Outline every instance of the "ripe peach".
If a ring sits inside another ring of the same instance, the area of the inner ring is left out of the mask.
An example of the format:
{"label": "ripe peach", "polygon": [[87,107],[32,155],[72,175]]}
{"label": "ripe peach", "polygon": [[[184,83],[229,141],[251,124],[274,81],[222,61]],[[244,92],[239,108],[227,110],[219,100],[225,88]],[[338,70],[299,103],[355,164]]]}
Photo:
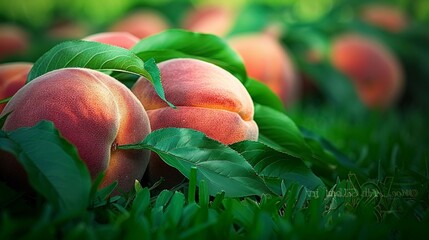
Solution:
{"label": "ripe peach", "polygon": [[266,84],[283,102],[286,106],[291,104],[297,97],[299,84],[296,71],[287,51],[276,39],[268,35],[254,33],[252,34],[247,34],[237,35],[229,39],[228,41],[231,47],[236,50],[238,54],[242,57],[248,76],[256,79]]}
{"label": "ripe peach", "polygon": [[15,25],[9,24],[0,24],[0,60],[5,59],[6,57],[23,54],[27,50],[29,46],[29,42],[27,33],[21,28]]}
{"label": "ripe peach", "polygon": [[110,29],[110,31],[117,32],[128,32],[133,35],[140,39],[147,37],[165,30],[169,28],[169,25],[166,19],[159,13],[154,11],[146,10],[140,10],[134,12],[115,23]]}
{"label": "ripe peach", "polygon": [[[133,87],[132,91],[146,108],[153,130],[168,127],[190,128],[204,132],[207,136],[225,144],[229,144],[244,140],[256,140],[258,136],[258,128],[253,119],[254,109],[252,99],[240,81],[227,71],[213,64],[199,60],[182,58],[165,61],[159,64],[163,85],[167,99],[178,107],[174,110],[158,97],[150,83],[145,78],[140,78]],[[149,177],[151,181],[157,181],[160,177],[164,177],[169,187],[180,182],[181,174],[156,157],[152,157],[149,166]]]}
{"label": "ripe peach", "polygon": [[385,108],[391,105],[399,96],[403,86],[403,80],[402,67],[397,59],[390,50],[377,41],[361,35],[353,34],[344,34],[335,39],[332,46],[331,59],[334,66],[352,80],[361,99],[368,107],[375,108]]}
{"label": "ripe peach", "polygon": [[[32,63],[22,62],[16,62],[12,63],[8,63],[0,64],[0,100],[8,98],[13,96],[20,88],[24,86],[29,72],[33,65]],[[0,104],[0,113],[1,113],[6,104]]]}
{"label": "ripe peach", "polygon": [[200,6],[196,8],[189,11],[184,19],[182,24],[183,28],[192,31],[197,32],[208,33],[220,36],[224,36],[230,31],[233,26],[235,16],[231,10],[225,7],[217,5],[217,6],[208,5],[206,6]]}
{"label": "ripe peach", "polygon": [[127,49],[131,49],[139,40],[137,37],[127,32],[105,32],[103,33],[99,33],[88,36],[83,39],[84,40],[98,42],[112,45],[120,47]]}
{"label": "ripe peach", "polygon": [[[115,149],[117,145],[136,143],[142,141],[150,131],[149,120],[144,108],[132,92],[118,81],[107,75],[93,70],[80,68],[66,68],[47,73],[28,83],[16,93],[6,106],[3,112],[11,112],[3,126],[3,130],[10,131],[22,127],[32,126],[42,120],[48,120],[53,122],[63,136],[69,141],[76,146],[79,155],[86,164],[93,178],[103,171],[107,172],[101,186],[117,181],[119,190],[127,191],[133,188],[135,179],[141,179],[147,166],[149,158],[149,152],[139,150],[127,151]],[[8,162],[0,161],[0,174],[11,182],[22,182],[22,178],[15,176],[15,171]]]}
{"label": "ripe peach", "polygon": [[408,25],[408,19],[404,12],[398,8],[393,7],[393,6],[377,4],[369,4],[362,8],[360,13],[360,17],[363,21],[391,32],[399,32],[405,29]]}

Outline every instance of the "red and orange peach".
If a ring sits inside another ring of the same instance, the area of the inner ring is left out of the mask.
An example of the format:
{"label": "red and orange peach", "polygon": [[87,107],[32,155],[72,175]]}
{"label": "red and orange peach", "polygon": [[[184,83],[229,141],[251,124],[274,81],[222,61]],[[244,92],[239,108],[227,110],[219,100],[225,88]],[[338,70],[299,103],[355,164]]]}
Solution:
{"label": "red and orange peach", "polygon": [[[132,91],[146,108],[153,131],[154,130],[167,127],[189,128],[204,132],[207,136],[225,144],[229,144],[244,140],[256,140],[258,136],[258,127],[253,119],[254,109],[252,99],[240,81],[227,71],[213,64],[199,60],[182,58],[170,60],[158,64],[160,70],[166,97],[178,108],[174,110],[158,97],[152,85],[144,78],[139,79],[133,87]],[[180,182],[181,174],[174,169],[168,166],[157,157],[152,157],[149,166],[149,176],[151,181],[157,181],[161,177],[165,177],[166,185],[171,186]]]}
{"label": "red and orange peach", "polygon": [[[13,96],[19,89],[25,85],[27,77],[33,65],[32,63],[22,62],[15,62],[9,63],[0,64],[0,100],[8,98]],[[0,104],[0,113],[1,113],[6,104]]]}
{"label": "red and orange peach", "polygon": [[360,14],[360,18],[364,21],[370,24],[391,32],[400,32],[404,30],[408,26],[409,22],[407,17],[403,11],[393,6],[378,4],[369,4],[362,7]]}
{"label": "red and orange peach", "polygon": [[137,37],[127,32],[102,32],[104,33],[99,33],[88,36],[83,39],[84,40],[98,42],[115,46],[121,47],[127,49],[131,49],[139,40]]}
{"label": "red and orange peach", "polygon": [[[141,150],[120,150],[115,147],[119,145],[137,143],[143,140],[151,131],[148,117],[144,108],[131,91],[118,81],[107,75],[93,70],[80,68],[66,68],[53,71],[39,77],[28,83],[15,94],[5,107],[4,112],[11,112],[4,123],[3,130],[11,131],[21,127],[27,127],[32,126],[42,120],[52,121],[63,137],[76,146],[79,156],[86,164],[93,178],[102,172],[106,172],[102,187],[118,180],[118,191],[128,191],[133,188],[135,180],[141,180],[149,160],[149,152]],[[9,182],[25,182],[25,177],[16,175],[16,172],[7,161],[0,161],[0,174]]]}
{"label": "red and orange peach", "polygon": [[394,54],[387,48],[377,41],[361,35],[348,33],[337,37],[333,42],[331,56],[331,60],[334,66],[352,80],[355,86],[360,99],[370,108],[386,108],[392,105],[399,97],[403,87],[403,73],[401,64]]}
{"label": "red and orange peach", "polygon": [[291,59],[286,49],[273,37],[269,35],[260,33],[254,33],[250,34],[236,35],[228,40],[231,47],[242,57],[248,76],[264,83],[281,99],[286,106],[287,106],[296,100],[298,92],[299,84],[295,68]]}

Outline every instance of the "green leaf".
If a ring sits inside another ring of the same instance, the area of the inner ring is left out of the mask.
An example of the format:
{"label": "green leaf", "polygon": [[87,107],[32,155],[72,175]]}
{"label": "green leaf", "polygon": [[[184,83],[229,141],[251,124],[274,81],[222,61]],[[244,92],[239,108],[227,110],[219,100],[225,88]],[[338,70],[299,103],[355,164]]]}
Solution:
{"label": "green leaf", "polygon": [[[11,153],[16,156],[25,169],[28,175],[29,181],[33,188],[59,209],[65,211],[83,211],[88,207],[91,185],[91,178],[85,164],[80,160],[77,152],[74,146],[61,137],[59,132],[54,126],[52,122],[42,121],[33,127],[27,128],[22,128],[0,135],[0,148]],[[4,145],[4,140],[14,144],[13,148]]]}
{"label": "green leaf", "polygon": [[259,128],[259,141],[281,152],[305,159],[309,158],[311,151],[308,147],[299,129],[293,121],[285,114],[268,107],[256,104],[255,109],[254,119]]}
{"label": "green leaf", "polygon": [[257,174],[250,164],[239,154],[229,147],[209,138],[201,132],[195,130],[182,128],[163,128],[155,131],[148,135],[143,142],[136,144],[119,146],[120,149],[150,149],[156,153],[169,165],[176,168],[185,176],[189,179],[192,167],[197,167],[197,178],[199,182],[202,178],[207,182],[209,193],[214,197],[218,192],[225,191],[225,196],[230,197],[239,197],[253,195],[258,195],[271,192],[265,185],[261,178]]}
{"label": "green leaf", "polygon": [[262,143],[249,141],[242,141],[229,146],[242,155],[253,167],[259,176],[261,176],[265,181],[269,181],[267,185],[280,196],[282,192],[281,187],[282,180],[286,184],[284,185],[289,186],[294,183],[298,183],[310,189],[314,189],[325,184],[308,168],[301,159],[285,153],[277,151]]}
{"label": "green leaf", "polygon": [[285,112],[285,108],[282,102],[274,92],[272,92],[268,86],[261,82],[251,78],[249,78],[245,85],[245,86],[251,97],[254,103],[270,107],[280,112]]}
{"label": "green leaf", "polygon": [[151,76],[152,82],[155,83],[154,86],[155,90],[160,98],[166,102],[170,107],[175,108],[176,108],[174,105],[166,100],[164,90],[161,81],[161,76],[160,71],[154,59],[153,58],[149,58],[144,64],[145,67]]}
{"label": "green leaf", "polygon": [[154,86],[156,91],[160,97],[162,99],[171,106],[174,106],[165,99],[164,91],[161,83],[159,70],[153,60],[148,59],[148,62],[144,62],[132,52],[126,49],[119,47],[101,43],[81,40],[65,41],[57,45],[48,51],[35,62],[28,76],[27,83],[46,73],[57,69],[74,67],[87,68],[98,70],[111,70],[136,74],[142,76],[151,81]]}
{"label": "green leaf", "polygon": [[187,30],[175,29],[171,29],[143,39],[133,47],[132,51],[143,60],[154,58],[157,63],[174,58],[195,58],[218,65],[228,71],[236,77],[242,82],[246,82],[247,76],[243,62],[237,53],[229,46],[225,40],[214,35],[185,31]]}

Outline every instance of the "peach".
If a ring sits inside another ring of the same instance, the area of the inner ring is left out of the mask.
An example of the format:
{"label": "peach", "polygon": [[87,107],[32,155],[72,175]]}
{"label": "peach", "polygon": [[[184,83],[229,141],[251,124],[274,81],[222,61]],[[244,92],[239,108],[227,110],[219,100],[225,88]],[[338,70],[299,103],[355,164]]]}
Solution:
{"label": "peach", "polygon": [[87,35],[89,31],[89,27],[85,24],[82,22],[75,21],[69,20],[58,20],[48,29],[47,34],[50,38],[57,40],[70,39],[79,39]]}
{"label": "peach", "polygon": [[148,10],[140,10],[132,13],[128,15],[121,19],[112,26],[110,27],[109,31],[116,32],[127,32],[135,36],[140,39],[147,37],[165,30],[169,28],[169,25],[166,19],[159,13],[154,11]]}
{"label": "peach", "polygon": [[[225,144],[229,144],[244,140],[258,140],[258,128],[253,119],[254,109],[252,99],[240,81],[227,71],[213,64],[199,60],[182,58],[165,61],[159,64],[163,85],[167,99],[178,107],[174,110],[158,97],[151,84],[145,78],[140,78],[131,89],[145,107],[153,130],[169,127],[189,128],[204,132],[207,136]],[[167,187],[178,183],[183,176],[174,169],[168,166],[157,157],[152,157],[149,166],[149,179],[156,182],[161,176],[165,178]]]}
{"label": "peach", "polygon": [[0,60],[4,59],[8,57],[17,55],[21,55],[26,52],[29,46],[28,34],[20,27],[16,25],[8,24],[0,24]]}
{"label": "peach", "polygon": [[269,35],[256,33],[232,36],[228,41],[231,47],[242,57],[248,76],[264,83],[281,99],[286,106],[288,106],[296,100],[298,92],[299,84],[297,74],[295,68],[287,50],[274,38]]}
{"label": "peach", "polygon": [[127,49],[131,49],[139,40],[137,37],[127,32],[105,32],[103,33],[99,33],[88,36],[83,39],[84,40],[98,42],[112,45],[120,47]]}
{"label": "peach", "polygon": [[391,32],[400,32],[404,30],[408,25],[408,19],[402,10],[393,6],[377,4],[371,4],[364,6],[361,10],[360,14],[360,18],[364,21],[370,24]]}
{"label": "peach", "polygon": [[352,80],[356,88],[358,94],[363,103],[372,108],[386,108],[393,104],[399,98],[403,85],[403,76],[402,67],[399,61],[393,53],[387,48],[377,41],[361,35],[348,33],[337,37],[332,44],[331,59],[333,66]]}
{"label": "peach", "polygon": [[184,19],[182,24],[183,28],[192,31],[197,32],[208,33],[220,36],[224,36],[232,29],[235,18],[235,16],[231,10],[225,7],[217,5],[209,5],[205,6],[200,6],[193,9],[189,11]]}
{"label": "peach", "polygon": [[[110,76],[94,70],[79,68],[66,68],[53,71],[39,77],[28,83],[16,93],[6,106],[3,113],[11,112],[4,124],[3,130],[10,131],[22,127],[32,126],[42,120],[52,121],[56,127],[65,138],[76,146],[79,156],[86,164],[93,179],[101,172],[106,173],[102,186],[118,181],[118,191],[128,191],[133,188],[135,179],[141,179],[146,169],[149,159],[149,152],[141,150],[126,151],[117,149],[117,145],[129,144],[141,142],[151,131],[148,117],[143,106],[128,88]],[[0,161],[0,174],[9,182],[23,182],[22,177],[17,176],[13,163],[9,165],[7,161]]]}
{"label": "peach", "polygon": [[[0,100],[8,98],[13,96],[19,89],[25,85],[27,77],[33,65],[32,63],[22,62],[16,62],[12,63],[8,63],[0,64]],[[1,113],[6,104],[0,104],[0,113]]]}

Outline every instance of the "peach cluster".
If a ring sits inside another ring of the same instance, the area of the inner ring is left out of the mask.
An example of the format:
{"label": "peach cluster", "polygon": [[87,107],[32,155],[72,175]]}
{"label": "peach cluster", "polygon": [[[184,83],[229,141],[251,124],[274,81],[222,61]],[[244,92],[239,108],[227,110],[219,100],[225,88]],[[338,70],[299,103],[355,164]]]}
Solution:
{"label": "peach cluster", "polygon": [[[87,165],[92,177],[102,172],[107,172],[102,186],[118,180],[120,190],[125,191],[132,189],[135,179],[141,180],[148,165],[149,176],[152,183],[162,177],[167,179],[165,186],[171,186],[178,183],[183,176],[174,169],[166,165],[160,158],[154,155],[149,159],[148,151],[136,150],[119,150],[115,146],[140,142],[153,130],[168,127],[190,128],[203,132],[208,136],[225,144],[229,144],[244,140],[258,140],[258,127],[253,119],[254,109],[252,99],[240,81],[227,71],[213,64],[199,60],[182,58],[165,61],[159,64],[163,85],[167,99],[178,107],[173,109],[160,99],[151,83],[143,77],[136,82],[131,91],[115,79],[105,74],[90,69],[74,68],[66,68],[53,71],[39,77],[28,83],[15,94],[6,106],[1,116],[10,112],[3,128],[6,132],[22,127],[32,126],[42,120],[52,121],[66,139],[76,146],[80,157]],[[9,167],[20,168],[15,159],[4,157],[8,159],[0,162],[1,176],[12,183],[25,183],[25,174],[22,170],[8,171]]]}

